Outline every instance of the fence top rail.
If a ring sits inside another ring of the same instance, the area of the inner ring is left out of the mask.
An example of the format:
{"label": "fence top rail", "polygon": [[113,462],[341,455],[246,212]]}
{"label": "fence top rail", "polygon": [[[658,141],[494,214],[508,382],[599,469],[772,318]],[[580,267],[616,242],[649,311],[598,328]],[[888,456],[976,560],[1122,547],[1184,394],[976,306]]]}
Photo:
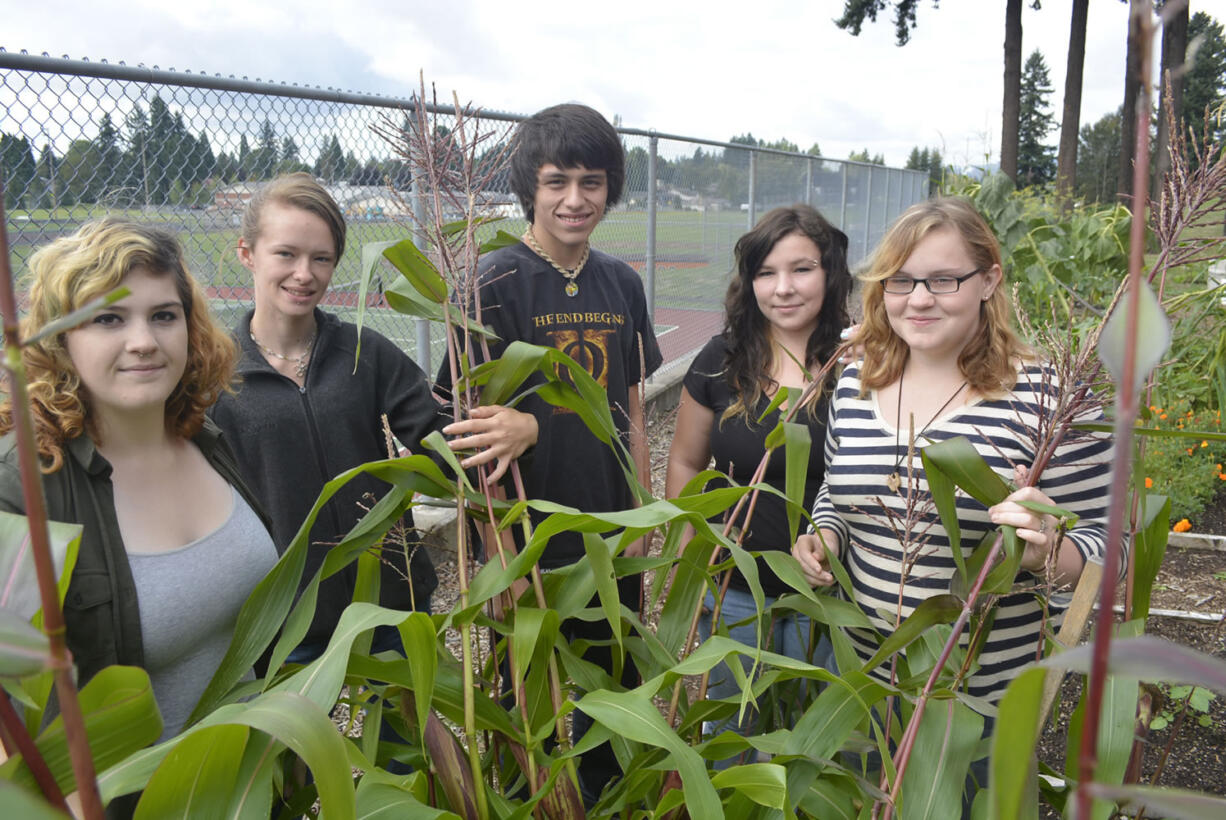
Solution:
{"label": "fence top rail", "polygon": [[[163,85],[192,87],[223,91],[308,99],[317,101],[389,108],[414,111],[419,103],[414,96],[408,98],[247,78],[152,67],[76,59],[7,51],[0,46],[0,69],[91,77]],[[662,139],[779,156],[906,172],[910,170],[770,148],[622,126],[616,130],[625,135]],[[481,118],[515,122],[526,119],[527,115],[480,108]],[[432,113],[454,116],[455,106],[426,103],[425,108]]]}

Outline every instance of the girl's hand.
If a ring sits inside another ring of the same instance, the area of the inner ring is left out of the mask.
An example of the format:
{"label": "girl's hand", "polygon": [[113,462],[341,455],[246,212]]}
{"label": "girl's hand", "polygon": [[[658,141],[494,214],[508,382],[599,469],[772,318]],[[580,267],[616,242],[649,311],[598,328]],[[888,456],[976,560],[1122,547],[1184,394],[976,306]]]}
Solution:
{"label": "girl's hand", "polygon": [[[792,554],[800,564],[806,580],[813,586],[829,587],[836,581],[829,569],[825,548],[822,542],[822,536],[811,534],[799,535],[792,549]],[[837,548],[837,537],[832,530],[822,530],[822,534],[833,549]]]}
{"label": "girl's hand", "polygon": [[[1041,573],[1045,567],[1049,556],[1057,547],[1056,536],[1058,531],[1059,521],[1055,516],[1036,512],[1021,505],[1017,501],[1026,501],[1054,505],[1052,499],[1034,486],[1022,486],[1003,501],[989,509],[990,520],[997,526],[1007,525],[1016,527],[1018,537],[1025,543],[1020,567],[1034,573]],[[1024,485],[1028,478],[1028,468],[1019,465],[1015,470],[1015,482]]]}

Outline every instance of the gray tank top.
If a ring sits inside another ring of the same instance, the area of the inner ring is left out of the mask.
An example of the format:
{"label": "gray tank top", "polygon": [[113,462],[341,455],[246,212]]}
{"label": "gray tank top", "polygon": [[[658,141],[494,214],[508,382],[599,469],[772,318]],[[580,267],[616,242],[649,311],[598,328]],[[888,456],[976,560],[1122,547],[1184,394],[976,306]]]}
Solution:
{"label": "gray tank top", "polygon": [[138,596],[145,665],[165,725],[159,742],[179,733],[221,661],[230,642],[239,611],[256,584],[267,574],[278,558],[272,539],[256,514],[238,492],[231,487],[233,501],[230,516],[217,530],[183,547],[156,553],[127,553]]}

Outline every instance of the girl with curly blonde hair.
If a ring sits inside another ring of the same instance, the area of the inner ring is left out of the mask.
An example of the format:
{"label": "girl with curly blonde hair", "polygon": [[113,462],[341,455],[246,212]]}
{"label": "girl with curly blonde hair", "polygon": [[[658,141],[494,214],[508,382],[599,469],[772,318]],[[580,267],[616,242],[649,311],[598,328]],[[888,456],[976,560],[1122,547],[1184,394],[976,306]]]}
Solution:
{"label": "girl with curly blonde hair", "polygon": [[[128,294],[97,310],[76,327],[33,342],[23,349],[49,519],[82,524],[79,552],[65,601],[67,641],[82,684],[108,664],[136,665],[147,669],[164,722],[163,738],[179,732],[225,653],[242,603],[276,560],[276,551],[259,507],[240,479],[232,453],[204,412],[228,387],[236,358],[236,346],[210,316],[204,293],[188,273],[178,241],[164,230],[113,220],[90,223],[38,251],[30,258],[29,312],[20,330],[29,339],[53,322],[122,286]],[[11,406],[6,398],[0,408],[0,510],[24,513]]]}

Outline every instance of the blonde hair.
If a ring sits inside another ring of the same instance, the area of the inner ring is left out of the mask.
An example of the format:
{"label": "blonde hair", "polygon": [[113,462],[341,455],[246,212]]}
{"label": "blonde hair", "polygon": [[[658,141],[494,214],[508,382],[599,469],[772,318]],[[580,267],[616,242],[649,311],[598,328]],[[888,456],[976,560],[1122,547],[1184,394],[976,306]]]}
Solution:
{"label": "blonde hair", "polygon": [[[23,338],[32,338],[45,326],[120,286],[126,275],[138,268],[173,277],[177,293],[183,304],[188,333],[187,358],[183,375],[166,402],[165,421],[169,432],[189,439],[202,428],[207,410],[230,385],[238,349],[227,332],[212,319],[204,293],[186,269],[181,247],[173,235],[161,229],[110,219],[84,224],[75,234],[53,241],[30,257],[29,313],[20,325]],[[64,444],[84,433],[99,438],[78,374],[66,349],[64,332],[22,347],[38,451],[49,474],[62,466]],[[14,424],[11,397],[0,403],[0,432],[10,431]]]}
{"label": "blonde hair", "polygon": [[971,388],[987,397],[997,397],[1009,391],[1015,383],[1017,362],[1034,356],[1013,330],[1011,308],[1003,277],[1003,269],[999,244],[989,225],[969,201],[963,198],[947,197],[921,202],[908,209],[889,228],[859,278],[864,283],[862,296],[863,318],[857,337],[865,351],[861,377],[861,393],[885,387],[900,378],[910,350],[890,325],[884,304],[884,280],[896,274],[921,241],[934,231],[944,228],[953,228],[961,238],[975,266],[986,271],[995,266],[1002,267],[1002,281],[980,305],[980,323],[975,336],[963,347],[958,360],[959,369]]}
{"label": "blonde hair", "polygon": [[248,202],[242,218],[241,235],[244,243],[250,248],[254,248],[261,232],[261,219],[264,207],[270,202],[282,204],[309,212],[321,218],[327,225],[334,241],[336,260],[338,264],[345,248],[347,228],[343,213],[333,198],[315,178],[306,172],[297,172],[279,177],[259,188]]}

